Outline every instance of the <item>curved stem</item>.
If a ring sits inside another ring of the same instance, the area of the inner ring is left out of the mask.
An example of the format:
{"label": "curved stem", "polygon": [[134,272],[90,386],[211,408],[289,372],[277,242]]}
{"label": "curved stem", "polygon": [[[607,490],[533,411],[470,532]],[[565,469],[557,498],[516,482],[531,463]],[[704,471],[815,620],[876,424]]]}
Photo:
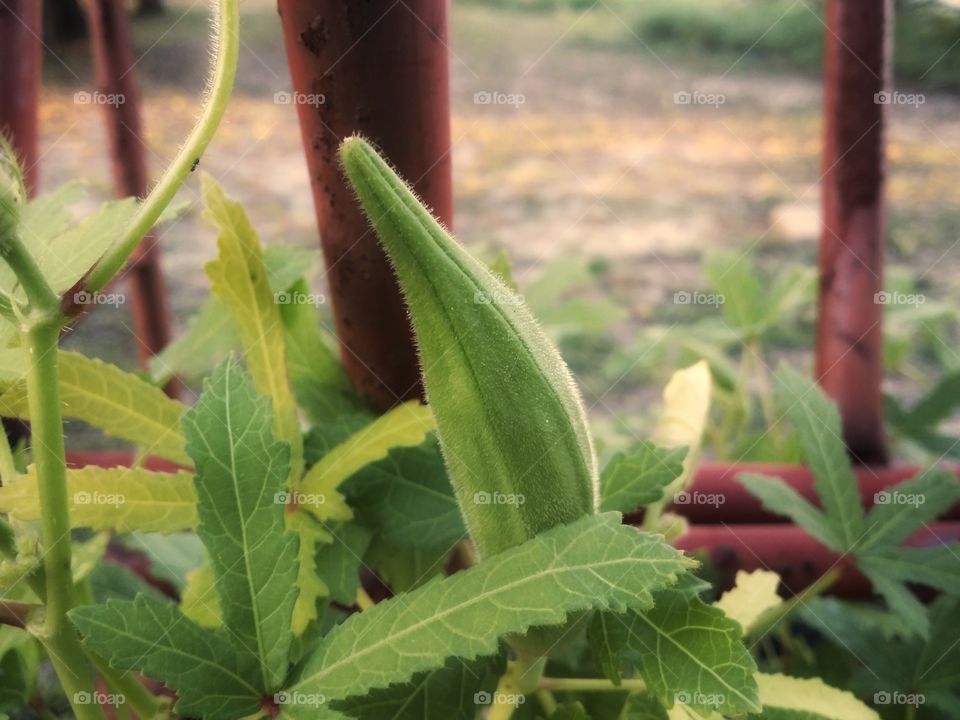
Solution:
{"label": "curved stem", "polygon": [[41,522],[45,584],[46,618],[42,641],[75,714],[81,720],[101,720],[104,716],[99,706],[77,702],[77,698],[92,695],[94,689],[89,666],[67,614],[73,605],[72,555],[63,430],[59,392],[58,363],[59,313],[50,318],[36,323],[24,330],[30,361],[30,369],[27,378],[28,399],[32,430],[34,460],[37,470],[39,498],[42,510]]}
{"label": "curved stem", "polygon": [[122,237],[115,243],[91,272],[85,283],[88,292],[101,291],[121,269],[140,242],[155,224],[199,161],[210,142],[227,106],[235,78],[239,45],[239,0],[220,0],[216,40],[216,55],[208,93],[208,100],[199,119],[182,147],[159,181],[141,204],[136,215]]}
{"label": "curved stem", "polygon": [[540,679],[537,686],[540,690],[563,691],[575,691],[624,692],[639,692],[648,689],[643,680],[626,678],[621,681],[620,685],[615,685],[609,680],[602,678],[557,678],[545,677]]}

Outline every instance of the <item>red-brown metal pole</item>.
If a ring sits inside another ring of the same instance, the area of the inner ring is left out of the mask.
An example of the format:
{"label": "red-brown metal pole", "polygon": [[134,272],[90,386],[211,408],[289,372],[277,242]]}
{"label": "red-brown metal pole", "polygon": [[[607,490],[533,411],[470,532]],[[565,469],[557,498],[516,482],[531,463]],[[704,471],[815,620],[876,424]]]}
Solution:
{"label": "red-brown metal pole", "polygon": [[[123,0],[90,0],[87,4],[88,21],[99,94],[91,97],[101,104],[105,114],[115,184],[119,195],[143,197],[147,194],[149,179],[141,126],[139,89],[134,71],[135,60],[128,14]],[[152,231],[143,241],[132,259],[129,287],[134,328],[139,340],[137,350],[142,367],[170,341],[169,306],[160,264],[160,249]],[[176,393],[178,385],[172,383],[167,392]]]}
{"label": "red-brown metal pole", "polygon": [[886,105],[881,94],[889,87],[892,0],[827,0],[824,67],[824,130],[822,190],[823,225],[820,241],[819,316],[817,330],[816,377],[827,393],[838,403],[843,420],[844,437],[852,457],[865,464],[884,464],[888,457],[884,434],[881,388],[883,366],[882,339],[883,244],[885,231],[884,186],[885,165],[884,150]]}
{"label": "red-brown metal pole", "polygon": [[448,227],[452,219],[446,0],[421,0],[358,2],[351,0],[278,0],[294,94],[280,97],[296,104],[313,193],[341,353],[347,373],[359,391],[380,409],[421,394],[417,358],[405,309],[392,272],[338,165],[337,149],[343,138],[358,132],[373,141]]}
{"label": "red-brown metal pole", "polygon": [[25,181],[31,194],[37,191],[39,178],[39,145],[38,102],[41,80],[42,55],[41,48],[42,18],[42,3],[38,0],[5,0],[0,5],[0,131],[8,136],[17,151],[25,172]]}

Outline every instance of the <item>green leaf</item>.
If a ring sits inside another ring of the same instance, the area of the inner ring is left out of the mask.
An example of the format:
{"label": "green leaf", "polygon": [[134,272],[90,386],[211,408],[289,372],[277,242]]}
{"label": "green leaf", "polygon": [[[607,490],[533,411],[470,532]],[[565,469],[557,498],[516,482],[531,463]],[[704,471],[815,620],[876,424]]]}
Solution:
{"label": "green leaf", "polygon": [[660,500],[666,487],[683,474],[683,461],[687,453],[686,448],[663,449],[641,440],[629,453],[616,453],[601,472],[601,511],[615,510],[625,513],[634,512],[640,507]]}
{"label": "green leaf", "polygon": [[[216,296],[210,295],[203,303],[195,315],[189,319],[186,331],[170,343],[157,355],[152,358],[149,366],[150,376],[154,383],[162,385],[174,375],[189,378],[198,378],[206,375],[233,350],[241,351],[241,344],[238,331],[227,307]],[[310,272],[315,256],[314,252],[294,249],[284,245],[272,245],[263,251],[263,260],[271,289],[276,293],[288,290],[293,284]]]}
{"label": "green leaf", "polygon": [[429,408],[415,401],[411,401],[397,406],[361,429],[332,449],[310,468],[297,488],[306,497],[323,498],[322,502],[306,503],[307,508],[321,520],[348,520],[353,517],[337,489],[343,481],[368,464],[385,457],[390,449],[397,447],[419,445],[434,428],[433,417]]}
{"label": "green leaf", "polygon": [[630,660],[635,662],[650,691],[669,706],[679,702],[701,712],[716,710],[727,715],[759,710],[756,682],[753,677],[757,667],[742,643],[740,625],[724,615],[722,610],[675,590],[668,590],[656,594],[654,609],[628,613],[627,618],[619,618],[628,625],[627,653]]}
{"label": "green leaf", "polygon": [[318,314],[312,304],[294,300],[311,297],[309,287],[305,281],[299,280],[284,296],[292,301],[278,305],[280,314],[286,330],[287,359],[292,385],[299,404],[314,422],[324,422],[343,414],[363,409],[364,403],[350,383],[337,356],[330,348],[321,333]]}
{"label": "green leaf", "polygon": [[858,559],[857,567],[867,578],[873,586],[874,590],[884,598],[891,609],[899,615],[907,626],[924,638],[929,637],[929,619],[924,606],[904,583],[897,579],[888,575],[885,563],[881,558],[868,556]]}
{"label": "green leaf", "polygon": [[788,517],[813,537],[828,547],[842,552],[842,541],[825,515],[779,478],[749,473],[741,473],[736,478],[749,492],[760,500],[764,508],[773,513]]}
{"label": "green leaf", "polygon": [[140,597],[132,602],[110,601],[104,605],[80,607],[70,611],[70,617],[82,636],[85,647],[105,658],[115,669],[138,672],[163,682],[178,693],[177,712],[182,716],[202,717],[208,720],[231,720],[256,713],[260,708],[259,672],[254,657],[242,652],[221,636],[199,626],[184,616],[174,604]]}
{"label": "green leaf", "polygon": [[317,602],[320,598],[329,596],[329,588],[317,572],[316,558],[319,545],[332,542],[332,535],[310,514],[298,508],[295,512],[286,513],[287,529],[298,535],[298,570],[296,582],[297,596],[291,621],[292,632],[298,637],[303,634],[311,622],[317,619]]}
{"label": "green leaf", "polygon": [[749,573],[741,570],[736,573],[735,587],[723,594],[714,605],[742,626],[745,636],[755,629],[766,615],[784,603],[777,591],[780,581],[779,575],[773,571],[757,570]]}
{"label": "green leaf", "polygon": [[32,199],[23,208],[20,225],[20,231],[24,241],[31,247],[45,245],[66,232],[69,228],[73,214],[70,209],[86,196],[86,188],[84,182],[75,180],[66,183],[53,190]]}
{"label": "green leaf", "polygon": [[912,479],[876,494],[874,506],[866,516],[867,535],[858,547],[858,552],[865,552],[876,546],[895,545],[907,539],[916,531],[946,511],[960,499],[960,482],[953,473],[937,468],[930,468]]}
{"label": "green leaf", "polygon": [[[103,468],[92,466],[67,470],[67,490],[70,501],[70,526],[122,532],[138,531],[170,533],[193,528],[196,524],[196,497],[191,474],[186,472],[170,473],[155,472],[139,468]],[[26,473],[7,485],[0,487],[0,512],[5,512],[20,520],[31,521],[40,519],[41,511],[35,466],[31,465]]]}
{"label": "green leaf", "polygon": [[804,678],[790,677],[780,674],[757,673],[756,678],[763,710],[762,718],[772,720],[879,720],[878,714],[862,703],[851,693],[831,687],[818,678]]}
{"label": "green leaf", "polygon": [[869,553],[858,558],[861,564],[868,558],[879,572],[881,567],[889,578],[933,587],[951,594],[960,594],[960,543],[955,542],[929,547],[896,547],[874,548]]}
{"label": "green leaf", "polygon": [[[162,390],[133,374],[127,373],[112,365],[71,352],[60,351],[59,356],[59,371],[62,412],[65,418],[81,420],[102,430],[109,435],[138,444],[145,454],[163,458],[185,466],[191,466],[191,461],[184,448],[184,439],[180,427],[181,418],[187,406],[166,396]],[[19,382],[0,396],[0,413],[5,417],[29,418],[26,382]]]}
{"label": "green leaf", "polygon": [[[481,558],[527,541],[541,531],[597,511],[599,500],[596,460],[581,399],[567,367],[519,297],[453,239],[368,143],[356,136],[344,141],[339,152],[343,167],[394,268],[408,306],[419,349],[425,387],[437,421],[439,437],[461,510]],[[484,498],[520,498],[520,502],[482,502]]]}
{"label": "green leaf", "polygon": [[587,638],[591,653],[595,663],[603,673],[614,685],[620,686],[622,678],[623,652],[628,644],[630,628],[628,624],[614,613],[598,612],[592,615],[587,630]]}
{"label": "green leaf", "polygon": [[855,479],[842,438],[841,421],[836,407],[813,382],[787,366],[783,366],[777,374],[778,386],[776,392],[779,407],[793,425],[801,445],[803,456],[814,478],[814,484],[828,520],[841,544],[839,551],[851,550],[861,540],[865,530],[864,515]]}
{"label": "green leaf", "polygon": [[185,414],[184,425],[189,451],[195,462],[199,525],[197,531],[210,555],[226,628],[261,661],[262,689],[276,690],[286,675],[291,638],[290,621],[296,596],[297,556],[296,536],[285,530],[283,494],[289,469],[289,448],[273,436],[269,401],[257,394],[251,379],[232,358],[224,362],[207,382],[196,407]]}
{"label": "green leaf", "polygon": [[550,720],[590,720],[582,703],[578,702],[569,702],[560,706],[549,716]]}
{"label": "green leaf", "polygon": [[[56,293],[63,293],[72,288],[93,267],[124,229],[137,210],[137,200],[131,197],[105,203],[95,212],[73,227],[65,227],[70,217],[61,210],[51,209],[59,202],[72,202],[77,191],[69,186],[48,200],[38,200],[39,205],[31,209],[29,203],[25,212],[25,224],[21,226],[21,236],[44,277]],[[0,268],[0,289],[24,301],[25,297],[8,265],[4,264]],[[39,217],[42,212],[50,213],[46,219]]]}
{"label": "green leaf", "polygon": [[328,588],[330,598],[342,605],[351,606],[355,604],[359,587],[359,574],[362,564],[362,559],[371,539],[370,533],[360,526],[353,524],[345,524],[329,530],[333,540],[320,546],[316,556],[316,570],[318,576]]}
{"label": "green leaf", "polygon": [[216,628],[222,626],[222,611],[216,588],[213,570],[209,562],[205,563],[189,572],[186,579],[186,585],[183,591],[180,606],[184,615],[203,627],[208,628]]}
{"label": "green leaf", "polygon": [[453,549],[449,546],[423,549],[401,546],[384,541],[378,536],[372,540],[364,562],[375,569],[380,577],[386,582],[395,593],[406,592],[423,585],[437,576],[442,574]]}
{"label": "green leaf", "polygon": [[258,238],[239,203],[227,197],[211,177],[205,174],[201,182],[206,211],[204,216],[218,228],[218,258],[206,264],[205,270],[210,280],[212,291],[228,308],[238,329],[248,370],[259,393],[270,398],[272,402],[274,436],[290,446],[289,476],[291,481],[299,479],[303,466],[302,438],[287,370],[284,333],[276,298],[270,286]]}
{"label": "green leaf", "polygon": [[466,661],[452,657],[441,667],[418,675],[410,682],[371,692],[366,695],[337,702],[336,709],[357,720],[473,720],[477,712],[478,700],[493,691],[496,679],[492,672],[496,662],[489,658]]}
{"label": "green leaf", "polygon": [[448,548],[466,537],[466,532],[436,440],[432,438],[418,446],[391,449],[387,458],[369,465],[353,475],[345,484],[343,490],[358,515],[360,522],[375,530],[385,542],[404,547],[425,549]]}
{"label": "green leaf", "polygon": [[[532,626],[563,624],[567,614],[595,607],[622,611],[629,607],[651,607],[651,593],[671,583],[693,563],[655,537],[621,525],[619,513],[606,513],[547,531],[522,545],[489,558],[474,567],[378,605],[349,619],[329,633],[297,673],[291,691],[323,694],[332,701],[406,681],[416,673],[440,667],[451,657],[471,658],[496,654],[498,638],[510,633],[522,633]],[[310,717],[310,708],[288,708],[293,717]]]}

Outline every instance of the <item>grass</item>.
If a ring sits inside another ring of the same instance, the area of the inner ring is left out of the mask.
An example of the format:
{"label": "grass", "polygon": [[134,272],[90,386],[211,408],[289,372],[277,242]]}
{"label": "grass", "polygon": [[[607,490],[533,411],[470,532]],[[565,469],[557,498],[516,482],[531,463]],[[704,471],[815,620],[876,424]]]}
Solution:
{"label": "grass", "polygon": [[[525,11],[578,11],[587,13],[579,32],[582,39],[592,44],[650,49],[670,60],[683,59],[696,64],[705,63],[721,67],[768,68],[775,71],[790,70],[812,73],[819,72],[822,65],[824,0],[582,0],[472,0],[472,2]],[[894,68],[897,81],[931,87],[959,87],[960,82],[960,12],[933,0],[898,2],[894,27]]]}

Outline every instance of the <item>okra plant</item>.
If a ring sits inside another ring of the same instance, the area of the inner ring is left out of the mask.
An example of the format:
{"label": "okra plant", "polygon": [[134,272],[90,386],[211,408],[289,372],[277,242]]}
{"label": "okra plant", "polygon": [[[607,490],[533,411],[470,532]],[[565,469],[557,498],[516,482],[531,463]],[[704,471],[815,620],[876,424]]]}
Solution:
{"label": "okra plant", "polygon": [[[697,573],[698,563],[669,544],[684,526],[666,507],[690,482],[708,411],[711,377],[703,363],[678,372],[668,385],[657,435],[599,464],[578,390],[562,360],[516,292],[456,243],[367,141],[350,137],[340,149],[343,168],[397,272],[418,342],[428,403],[407,402],[378,417],[349,386],[311,298],[308,257],[277,246],[264,249],[242,207],[208,176],[201,180],[205,216],[217,233],[217,256],[205,266],[212,294],[184,335],[159,356],[145,377],[57,347],[70,292],[103,290],[149,227],[159,221],[212,135],[232,84],[238,41],[237,0],[223,0],[214,83],[199,125],[152,194],[144,201],[112,203],[74,228],[68,225],[74,185],[28,202],[14,157],[6,147],[0,167],[3,344],[0,354],[0,414],[32,423],[29,449],[0,444],[1,551],[0,708],[27,717],[71,712],[80,719],[119,716],[209,718],[489,718],[763,718],[856,720],[879,717],[854,695],[813,677],[790,677],[760,642],[823,587],[783,603],[775,572],[746,574],[720,599]],[[824,519],[799,504],[798,521],[826,528],[818,539],[846,543],[857,530],[849,479],[807,415],[791,416],[823,485]],[[83,421],[138,448],[131,467],[66,467],[63,419]],[[160,389],[171,374],[205,373],[202,393],[188,406]],[[911,523],[879,511],[883,537],[872,536],[875,553],[894,550]],[[946,611],[924,626],[900,587],[885,594],[922,638]],[[135,549],[152,560],[151,571],[137,574],[104,556]],[[623,524],[623,513],[647,507],[642,529]],[[40,670],[47,662],[54,667],[60,690]]]}

